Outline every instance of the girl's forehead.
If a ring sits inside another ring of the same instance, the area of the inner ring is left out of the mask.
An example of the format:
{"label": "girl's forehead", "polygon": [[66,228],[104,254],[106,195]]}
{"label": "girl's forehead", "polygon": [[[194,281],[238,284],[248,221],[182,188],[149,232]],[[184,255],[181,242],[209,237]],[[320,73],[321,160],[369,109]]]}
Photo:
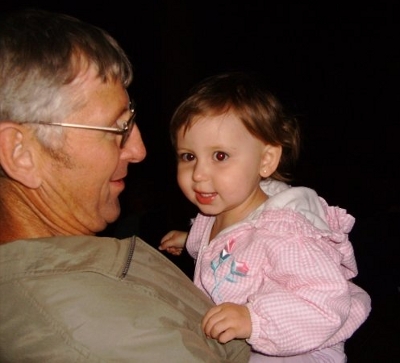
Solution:
{"label": "girl's forehead", "polygon": [[226,114],[201,116],[193,120],[191,124],[181,128],[178,131],[177,138],[203,139],[202,143],[216,139],[221,140],[238,139],[243,138],[250,134],[241,120],[234,114],[224,113]]}
{"label": "girl's forehead", "polygon": [[226,112],[211,112],[200,114],[195,116],[189,121],[188,126],[189,127],[193,126],[194,125],[204,123],[209,124],[213,123],[218,124],[240,122],[241,124],[241,121],[238,115],[234,112],[230,110]]}

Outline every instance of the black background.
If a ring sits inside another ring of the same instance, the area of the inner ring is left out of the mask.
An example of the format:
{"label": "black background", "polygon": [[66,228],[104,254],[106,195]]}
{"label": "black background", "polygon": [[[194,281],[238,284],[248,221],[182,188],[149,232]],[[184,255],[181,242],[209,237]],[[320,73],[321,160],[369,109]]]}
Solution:
{"label": "black background", "polygon": [[[187,228],[189,219],[196,211],[178,190],[175,179],[175,164],[168,134],[168,123],[174,109],[184,97],[189,88],[204,77],[227,70],[244,70],[257,74],[300,119],[303,131],[303,147],[300,161],[295,171],[294,185],[303,185],[313,188],[332,205],[339,205],[357,218],[351,236],[360,270],[356,282],[370,293],[374,308],[370,317],[348,342],[349,362],[391,362],[399,356],[400,329],[399,324],[399,247],[400,239],[399,146],[400,1],[348,2],[252,1],[192,1],[174,0],[106,1],[94,3],[63,1],[54,2],[13,0],[0,5],[5,10],[25,5],[68,13],[108,30],[126,50],[135,68],[135,78],[130,90],[138,105],[138,123],[148,151],[147,159],[140,164],[131,166],[126,189],[121,196],[122,213],[120,219],[103,233],[123,237],[134,232],[140,234],[148,243],[157,246],[162,235],[172,228]],[[192,266],[181,259],[174,261],[190,275]]]}

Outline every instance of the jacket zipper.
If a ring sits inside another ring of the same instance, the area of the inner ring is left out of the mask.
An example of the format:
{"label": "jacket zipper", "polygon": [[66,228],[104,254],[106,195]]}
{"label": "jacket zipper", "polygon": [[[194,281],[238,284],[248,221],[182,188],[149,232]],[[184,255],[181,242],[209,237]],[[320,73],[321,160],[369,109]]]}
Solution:
{"label": "jacket zipper", "polygon": [[136,244],[136,236],[132,236],[130,243],[130,245],[127,259],[123,270],[121,275],[121,279],[124,279],[126,276],[128,272],[130,265],[132,261],[135,248]]}

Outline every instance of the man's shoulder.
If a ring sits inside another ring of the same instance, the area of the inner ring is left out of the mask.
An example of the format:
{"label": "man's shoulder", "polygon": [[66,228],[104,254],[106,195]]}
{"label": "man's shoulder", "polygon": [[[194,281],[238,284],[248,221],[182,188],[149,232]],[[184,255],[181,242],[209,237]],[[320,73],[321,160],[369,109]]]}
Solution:
{"label": "man's shoulder", "polygon": [[131,243],[131,239],[127,239],[121,240],[113,238],[90,236],[57,236],[53,237],[20,240],[14,241],[0,246],[0,283],[12,279],[22,278],[30,276],[38,276],[68,273],[75,271],[87,271],[91,270],[99,272],[103,270],[112,275],[118,276],[122,272],[122,267],[116,265],[116,261],[124,261],[128,253]]}

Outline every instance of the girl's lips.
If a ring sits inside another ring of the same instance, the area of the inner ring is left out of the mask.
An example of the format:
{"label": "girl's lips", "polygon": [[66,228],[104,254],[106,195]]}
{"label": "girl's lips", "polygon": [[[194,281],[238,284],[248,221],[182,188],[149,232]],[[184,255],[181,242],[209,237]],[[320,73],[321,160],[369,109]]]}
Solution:
{"label": "girl's lips", "polygon": [[217,195],[217,193],[205,193],[195,192],[196,200],[201,204],[211,204],[216,197]]}

